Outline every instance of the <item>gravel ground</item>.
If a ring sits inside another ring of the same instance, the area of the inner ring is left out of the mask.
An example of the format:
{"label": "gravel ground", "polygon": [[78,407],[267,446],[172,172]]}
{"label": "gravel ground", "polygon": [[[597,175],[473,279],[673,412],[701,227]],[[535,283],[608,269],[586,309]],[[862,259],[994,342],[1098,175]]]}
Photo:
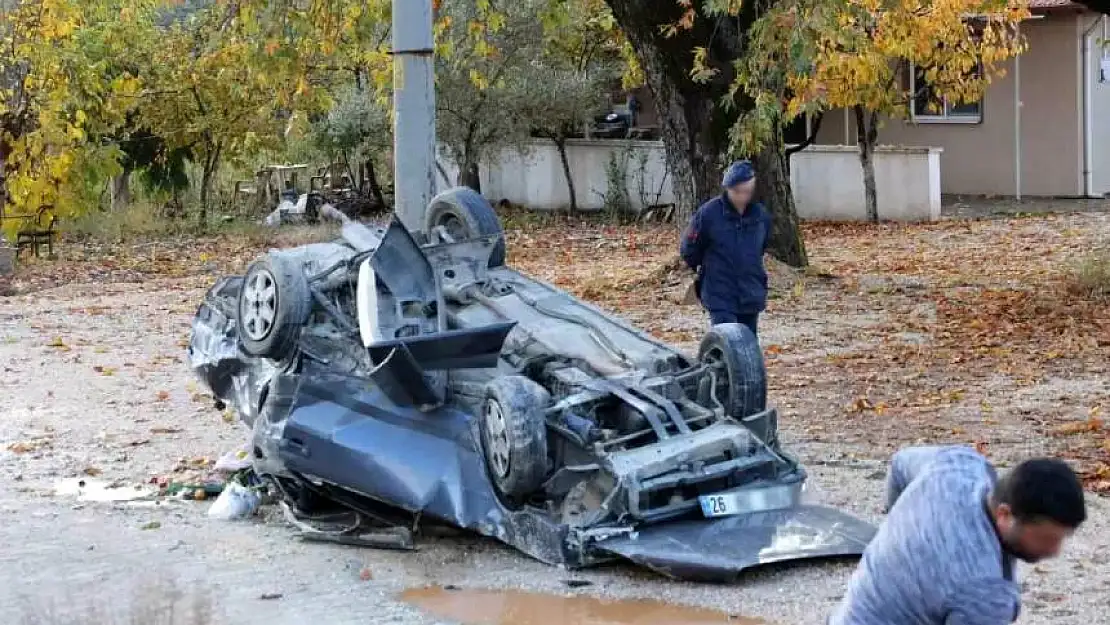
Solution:
{"label": "gravel ground", "polygon": [[[184,502],[144,508],[114,504],[80,503],[51,494],[56,480],[85,474],[137,483],[168,473],[182,460],[215,456],[240,444],[246,433],[202,402],[183,362],[183,344],[194,307],[212,275],[131,283],[75,284],[0,300],[0,416],[0,520],[0,623],[90,623],[90,614],[177,602],[175,623],[419,623],[431,621],[393,597],[404,588],[433,584],[569,592],[565,579],[594,582],[573,592],[611,597],[650,597],[715,608],[784,625],[819,623],[842,594],[853,563],[832,562],[785,565],[753,571],[734,586],[713,586],[676,583],[624,566],[573,573],[537,563],[492,541],[470,536],[426,540],[418,553],[395,553],[300,543],[280,520],[228,523],[208,520],[203,502]],[[1110,604],[1110,505],[1094,496],[1089,521],[1059,560],[1020,570],[1027,587],[1021,623],[1083,624],[1102,621]],[[866,431],[853,438],[830,440],[809,433],[821,416],[820,397],[807,399],[804,387],[776,391],[779,402],[796,406],[786,413],[785,438],[811,470],[819,499],[877,521],[884,464],[869,450]],[[876,322],[875,313],[856,312],[816,327],[804,313],[772,315],[765,321],[767,342],[783,342],[804,335],[842,334]]]}

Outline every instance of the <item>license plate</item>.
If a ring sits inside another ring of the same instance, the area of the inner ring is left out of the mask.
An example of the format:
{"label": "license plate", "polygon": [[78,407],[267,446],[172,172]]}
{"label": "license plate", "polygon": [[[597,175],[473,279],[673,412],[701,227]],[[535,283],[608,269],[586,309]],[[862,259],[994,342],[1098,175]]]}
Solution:
{"label": "license plate", "polygon": [[718,517],[780,509],[790,508],[800,503],[800,484],[785,484],[781,485],[748,488],[698,497],[704,517]]}
{"label": "license plate", "polygon": [[705,517],[714,517],[734,515],[740,513],[740,507],[735,493],[726,493],[699,497],[700,504]]}

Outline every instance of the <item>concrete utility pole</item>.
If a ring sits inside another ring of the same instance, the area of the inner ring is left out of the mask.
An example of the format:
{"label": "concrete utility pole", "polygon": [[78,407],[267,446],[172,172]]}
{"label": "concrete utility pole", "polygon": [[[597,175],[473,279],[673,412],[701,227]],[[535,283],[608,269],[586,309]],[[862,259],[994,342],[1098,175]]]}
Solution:
{"label": "concrete utility pole", "polygon": [[413,233],[422,232],[425,211],[435,191],[435,117],[433,21],[432,0],[392,0],[392,36],[394,61],[394,126],[395,212],[403,224]]}

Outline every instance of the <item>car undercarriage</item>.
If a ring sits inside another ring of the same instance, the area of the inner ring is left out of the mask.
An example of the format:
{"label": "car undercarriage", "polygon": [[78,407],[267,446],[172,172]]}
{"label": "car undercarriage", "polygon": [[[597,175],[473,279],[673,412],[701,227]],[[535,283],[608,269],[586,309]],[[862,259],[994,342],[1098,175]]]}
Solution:
{"label": "car undercarriage", "polygon": [[253,466],[303,519],[322,503],[355,512],[381,527],[418,527],[422,521],[440,522],[494,537],[542,561],[575,567],[623,557],[674,577],[724,579],[754,564],[797,558],[859,555],[875,529],[841,512],[801,503],[806,471],[780,446],[776,411],[768,406],[762,353],[755,336],[741,324],[724,324],[708,329],[695,359],[673,349],[615,317],[506,265],[505,240],[495,211],[481,196],[467,189],[452,189],[434,198],[426,211],[426,235],[418,239],[395,220],[387,228],[373,228],[333,213],[343,223],[340,241],[270,251],[240,275],[219,279],[197,311],[189,354],[192,368],[221,402],[229,403],[252,430]]}

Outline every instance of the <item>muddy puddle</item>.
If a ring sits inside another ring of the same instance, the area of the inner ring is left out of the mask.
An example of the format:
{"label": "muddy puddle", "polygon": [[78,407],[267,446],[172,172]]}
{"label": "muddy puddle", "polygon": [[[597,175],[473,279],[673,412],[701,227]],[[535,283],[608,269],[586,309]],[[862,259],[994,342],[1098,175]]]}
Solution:
{"label": "muddy puddle", "polygon": [[402,601],[419,608],[432,617],[469,625],[704,625],[727,623],[733,625],[769,625],[764,620],[733,615],[709,609],[680,606],[647,599],[627,600],[608,600],[585,596],[562,596],[508,590],[454,589],[439,587],[409,589],[399,596]]}

